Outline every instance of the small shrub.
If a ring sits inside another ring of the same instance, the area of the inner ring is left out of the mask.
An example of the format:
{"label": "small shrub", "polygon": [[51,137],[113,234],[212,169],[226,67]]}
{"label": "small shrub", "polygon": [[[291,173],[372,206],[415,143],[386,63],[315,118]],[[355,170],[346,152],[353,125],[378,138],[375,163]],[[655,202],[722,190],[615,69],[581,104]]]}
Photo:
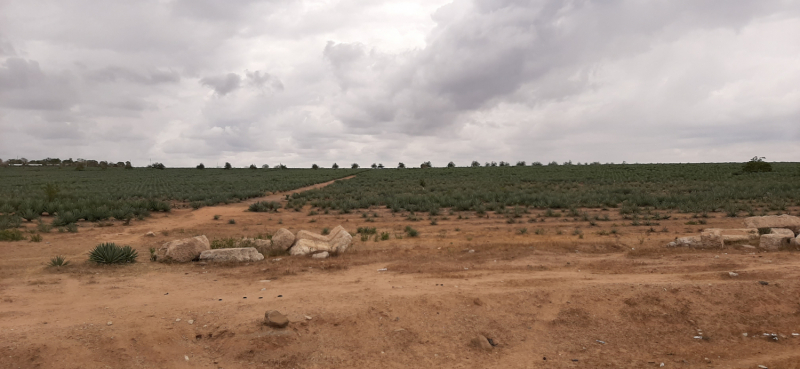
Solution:
{"label": "small shrub", "polygon": [[25,235],[24,237],[23,232],[17,229],[8,229],[0,231],[0,241],[18,241],[25,240]]}
{"label": "small shrub", "polygon": [[380,236],[380,239],[383,240],[389,240],[390,234],[387,232],[382,232]]}
{"label": "small shrub", "polygon": [[759,230],[758,231],[759,235],[769,234],[771,232],[771,228],[769,227],[762,227],[757,229]]}
{"label": "small shrub", "polygon": [[405,230],[406,234],[410,237],[417,237],[419,234],[417,230],[412,228],[411,226],[406,226]]}
{"label": "small shrub", "polygon": [[357,228],[357,233],[368,235],[372,235],[377,233],[377,229],[374,227],[361,227]]}
{"label": "small shrub", "polygon": [[221,217],[221,215],[214,215],[213,218],[215,220],[219,220]]}
{"label": "small shrub", "polygon": [[[157,261],[156,248],[152,247],[149,248],[150,257],[150,261],[154,261],[153,262]],[[200,169],[202,169],[201,167]]]}
{"label": "small shrub", "polygon": [[138,252],[130,246],[118,246],[114,243],[101,243],[94,248],[89,254],[89,260],[99,264],[110,264],[131,263],[135,262],[138,256]]}
{"label": "small shrub", "polygon": [[42,237],[40,234],[33,234],[30,238],[30,242],[41,242],[43,238]]}
{"label": "small shrub", "polygon": [[438,223],[436,219],[433,219],[430,221],[430,225],[438,225]]}
{"label": "small shrub", "polygon": [[255,203],[254,203],[249,206],[248,210],[252,212],[269,212],[273,213],[278,211],[281,207],[280,203],[273,201],[260,201]]}
{"label": "small shrub", "polygon": [[11,228],[17,228],[21,226],[21,218],[15,215],[2,215],[0,218],[0,230],[10,229]]}
{"label": "small shrub", "polygon": [[42,233],[48,233],[52,231],[53,226],[50,224],[42,222],[38,222],[40,223],[37,226],[37,230]]}
{"label": "small shrub", "polygon": [[78,231],[78,229],[77,224],[73,223],[72,224],[68,224],[65,228],[67,232],[72,233],[77,233]]}
{"label": "small shrub", "polygon": [[329,235],[330,231],[331,230],[327,227],[323,228],[323,229],[321,233],[323,235]]}
{"label": "small shrub", "polygon": [[228,224],[236,224],[236,223],[235,219],[230,219],[228,222]]}
{"label": "small shrub", "polygon": [[51,259],[48,265],[52,267],[58,267],[67,266],[69,263],[64,256],[59,255]]}
{"label": "small shrub", "polygon": [[527,233],[528,229],[525,227],[522,228],[518,230],[519,234],[523,235]]}
{"label": "small shrub", "polygon": [[40,218],[40,214],[38,213],[33,209],[28,208],[18,212],[18,215],[29,222]]}

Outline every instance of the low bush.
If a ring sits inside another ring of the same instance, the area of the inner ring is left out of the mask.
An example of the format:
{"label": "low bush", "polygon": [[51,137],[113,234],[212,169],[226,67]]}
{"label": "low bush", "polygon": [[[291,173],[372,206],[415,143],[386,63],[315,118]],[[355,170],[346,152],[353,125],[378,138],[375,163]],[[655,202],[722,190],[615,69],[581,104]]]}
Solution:
{"label": "low bush", "polygon": [[43,238],[42,237],[40,234],[33,234],[30,238],[30,242],[41,242]]}
{"label": "low bush", "polygon": [[4,230],[0,230],[0,241],[18,241],[25,240],[25,237],[21,231],[17,229],[8,229]]}
{"label": "low bush", "polygon": [[277,212],[281,207],[280,203],[273,201],[260,201],[255,203],[254,203],[249,206],[248,210],[252,212]]}
{"label": "low bush", "polygon": [[114,243],[101,243],[94,248],[89,254],[89,261],[90,261],[100,264],[111,264],[130,263],[135,262],[138,256],[138,252],[130,246],[119,246]]}
{"label": "low bush", "polygon": [[419,234],[419,232],[415,229],[410,226],[406,226],[405,231],[409,237],[417,237]]}

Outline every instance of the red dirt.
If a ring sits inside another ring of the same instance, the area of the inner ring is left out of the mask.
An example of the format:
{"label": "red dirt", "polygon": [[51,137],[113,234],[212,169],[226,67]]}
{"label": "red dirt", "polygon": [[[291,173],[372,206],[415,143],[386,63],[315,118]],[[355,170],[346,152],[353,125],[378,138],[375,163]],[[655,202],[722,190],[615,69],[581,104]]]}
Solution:
{"label": "red dirt", "polygon": [[[545,222],[508,224],[502,216],[477,217],[473,212],[440,216],[434,226],[428,220],[410,221],[385,209],[370,210],[379,217],[363,218],[361,213],[317,215],[282,209],[280,213],[246,213],[247,202],[197,210],[181,209],[123,226],[100,227],[82,222],[77,234],[49,232],[42,243],[0,241],[0,368],[407,368],[592,368],[699,367],[722,368],[800,368],[800,338],[790,334],[800,332],[800,253],[789,251],[767,253],[746,249],[704,251],[663,248],[668,241],[706,227],[740,227],[741,220],[712,213],[707,225],[687,227],[688,215],[676,213],[647,233],[649,226],[631,226],[614,211],[587,210],[592,214],[608,214],[611,220],[594,227],[571,218],[547,218]],[[359,240],[347,254],[325,260],[284,256],[242,265],[166,265],[147,261],[148,248],[169,240],[203,234],[211,239],[273,233],[279,228],[319,230],[341,224],[353,233],[359,227],[373,227],[391,234],[389,241]],[[95,266],[85,261],[88,250],[100,241],[132,245],[140,252],[140,263],[113,267]],[[284,330],[262,325],[264,312],[274,309],[286,314],[292,323]],[[499,344],[492,351],[481,351],[469,343],[479,333]],[[64,254],[73,264],[62,268],[44,267],[51,257]],[[420,237],[408,238],[402,231],[408,224],[420,231]],[[572,234],[577,225],[583,232],[583,238]],[[597,235],[613,228],[618,235]],[[776,342],[762,334],[778,333]],[[281,201],[282,193],[264,199]],[[152,230],[157,237],[143,236]]]}

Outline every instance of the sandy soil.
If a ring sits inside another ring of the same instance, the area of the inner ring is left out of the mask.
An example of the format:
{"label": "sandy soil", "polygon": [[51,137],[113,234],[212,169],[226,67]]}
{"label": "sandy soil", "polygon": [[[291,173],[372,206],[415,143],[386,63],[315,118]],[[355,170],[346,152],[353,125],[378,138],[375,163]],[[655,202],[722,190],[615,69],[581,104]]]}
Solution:
{"label": "sandy soil", "polygon": [[[504,216],[477,217],[474,213],[442,214],[433,225],[426,215],[415,222],[385,209],[347,214],[318,214],[283,210],[273,214],[245,212],[249,202],[201,209],[179,209],[127,225],[103,227],[83,222],[78,233],[45,233],[43,243],[0,241],[0,368],[635,368],[660,367],[701,368],[800,368],[800,324],[800,255],[797,251],[761,252],[752,249],[698,250],[663,248],[674,237],[694,233],[705,227],[740,227],[741,219],[711,213],[706,225],[686,225],[690,216],[677,213],[650,226],[632,226],[615,211],[587,210],[593,215],[607,214],[611,220],[590,224],[565,216],[529,223],[541,213],[526,214],[511,225]],[[167,265],[147,261],[148,248],[173,239],[205,234],[211,239],[274,233],[279,228],[316,230],[341,224],[353,233],[359,227],[374,227],[390,234],[388,241],[357,240],[349,253],[326,260],[284,256],[242,265],[199,264]],[[140,263],[109,267],[86,263],[86,252],[99,242],[130,244],[140,251]],[[287,329],[274,329],[262,325],[264,313],[274,308],[292,320]],[[480,333],[498,344],[490,351],[479,350],[469,342]],[[73,264],[61,268],[45,267],[51,257],[64,254]],[[410,224],[421,236],[410,238],[402,230]],[[265,199],[281,201],[285,194],[275,194]],[[151,230],[157,237],[144,237]]]}

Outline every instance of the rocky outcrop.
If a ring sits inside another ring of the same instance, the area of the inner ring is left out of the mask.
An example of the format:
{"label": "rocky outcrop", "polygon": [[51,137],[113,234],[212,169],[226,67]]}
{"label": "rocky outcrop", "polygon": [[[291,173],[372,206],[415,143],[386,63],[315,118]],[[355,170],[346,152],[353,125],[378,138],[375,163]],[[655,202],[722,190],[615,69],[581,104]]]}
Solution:
{"label": "rocky outcrop", "polygon": [[733,247],[747,245],[756,246],[759,242],[758,230],[754,228],[732,229],[709,228],[702,231],[701,236],[691,236],[677,238],[666,246],[670,247],[689,247],[694,248],[717,249],[726,247]]}
{"label": "rocky outcrop", "polygon": [[766,250],[772,250],[770,251],[778,250],[784,247],[789,246],[791,241],[795,237],[790,237],[785,235],[775,234],[765,234],[760,236],[760,240],[759,247]]}
{"label": "rocky outcrop", "polygon": [[295,242],[295,235],[290,231],[284,228],[281,228],[273,235],[272,240],[272,247],[282,250],[288,250]]}
{"label": "rocky outcrop", "polygon": [[792,231],[788,229],[782,228],[773,228],[770,230],[770,234],[774,234],[788,237],[789,238],[794,238],[796,234]]}
{"label": "rocky outcrop", "polygon": [[317,253],[312,255],[312,258],[317,259],[324,259],[329,257],[329,252],[325,251],[326,252]]}
{"label": "rocky outcrop", "polygon": [[670,242],[667,246],[670,247],[696,247],[700,245],[700,236],[689,236],[685,237],[676,238],[675,241]]}
{"label": "rocky outcrop", "polygon": [[197,259],[203,251],[210,250],[210,243],[206,236],[202,234],[202,236],[171,241],[164,244],[156,250],[156,261],[163,262],[188,262]]}
{"label": "rocky outcrop", "polygon": [[751,228],[786,228],[792,230],[795,234],[800,233],[800,217],[783,214],[779,216],[764,216],[750,217],[746,218],[744,222],[746,227]]}
{"label": "rocky outcrop", "polygon": [[232,248],[208,250],[202,252],[199,257],[200,261],[221,262],[251,262],[264,260],[264,256],[255,249],[257,248],[249,247],[244,248]]}
{"label": "rocky outcrop", "polygon": [[352,237],[342,226],[338,226],[333,229],[329,235],[321,235],[306,231],[300,231],[297,235],[297,240],[290,250],[290,255],[307,255],[313,253],[324,251],[335,254],[341,253],[345,252],[352,242]]}

